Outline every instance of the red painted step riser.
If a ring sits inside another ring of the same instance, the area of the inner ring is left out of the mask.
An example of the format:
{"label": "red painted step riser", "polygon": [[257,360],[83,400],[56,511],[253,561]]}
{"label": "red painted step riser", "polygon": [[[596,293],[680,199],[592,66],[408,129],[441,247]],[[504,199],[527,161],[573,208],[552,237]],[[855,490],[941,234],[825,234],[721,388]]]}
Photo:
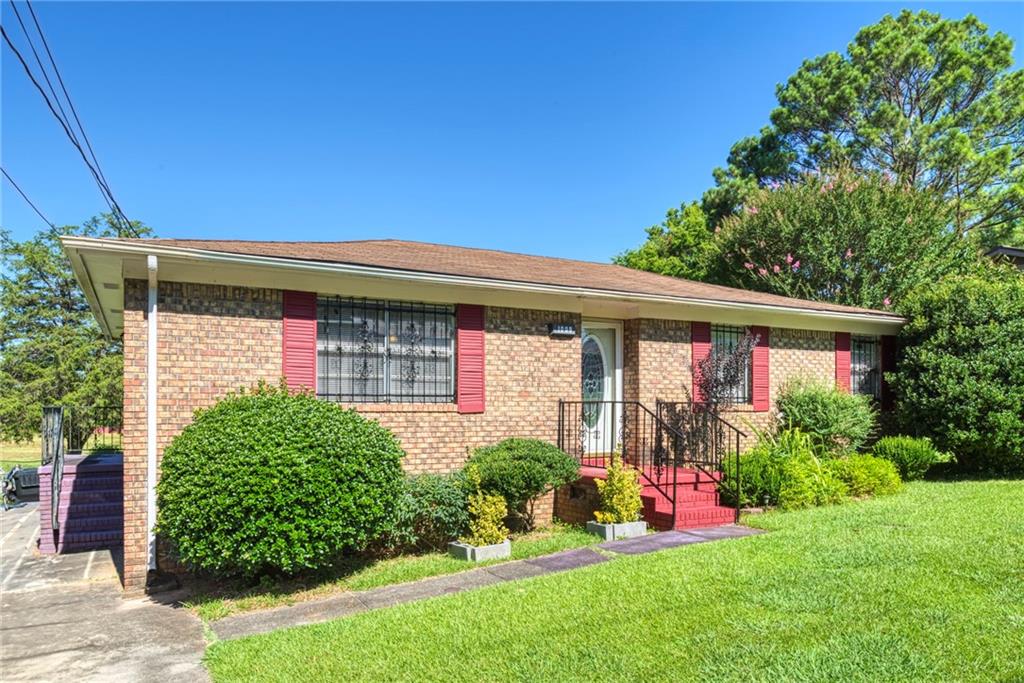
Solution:
{"label": "red painted step riser", "polygon": [[[676,506],[684,505],[690,507],[708,505],[719,505],[719,498],[714,493],[701,496],[694,496],[676,499]],[[658,510],[672,510],[672,501],[662,496],[655,498],[652,496],[644,496],[639,499],[643,502],[644,506],[654,508]]]}

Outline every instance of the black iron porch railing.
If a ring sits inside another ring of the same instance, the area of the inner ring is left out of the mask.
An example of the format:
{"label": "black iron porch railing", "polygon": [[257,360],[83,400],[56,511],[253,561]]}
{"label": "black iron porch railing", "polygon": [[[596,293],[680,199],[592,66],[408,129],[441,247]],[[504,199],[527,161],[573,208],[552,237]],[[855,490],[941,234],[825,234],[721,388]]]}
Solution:
{"label": "black iron porch railing", "polygon": [[678,468],[674,466],[679,460],[684,437],[639,401],[573,401],[559,400],[559,407],[557,444],[561,450],[575,457],[582,466],[607,468],[611,454],[616,448],[620,449],[623,461],[638,470],[643,481],[672,503],[673,520],[676,512],[676,485],[678,481]]}
{"label": "black iron porch railing", "polygon": [[43,408],[41,432],[41,464],[51,466],[51,523],[54,530],[59,528],[58,512],[60,505],[65,455],[120,451],[122,447],[123,406],[48,406]]}
{"label": "black iron porch railing", "polygon": [[612,451],[619,447],[624,461],[638,470],[643,481],[672,503],[673,520],[677,511],[676,495],[680,469],[691,469],[697,473],[693,486],[699,483],[702,474],[706,481],[722,482],[727,457],[734,459],[736,498],[736,519],[739,519],[740,449],[745,433],[718,417],[690,404],[659,402],[653,412],[638,401],[573,401],[559,400],[557,444],[561,450],[575,457],[582,466],[606,468]]}
{"label": "black iron porch railing", "polygon": [[657,400],[656,407],[657,416],[684,436],[682,459],[685,463],[708,474],[717,473],[717,478],[724,476],[726,463],[730,458],[733,462],[733,494],[735,498],[736,518],[738,522],[741,508],[741,480],[740,453],[743,440],[748,437],[746,433],[707,409],[704,405],[687,402],[672,402]]}

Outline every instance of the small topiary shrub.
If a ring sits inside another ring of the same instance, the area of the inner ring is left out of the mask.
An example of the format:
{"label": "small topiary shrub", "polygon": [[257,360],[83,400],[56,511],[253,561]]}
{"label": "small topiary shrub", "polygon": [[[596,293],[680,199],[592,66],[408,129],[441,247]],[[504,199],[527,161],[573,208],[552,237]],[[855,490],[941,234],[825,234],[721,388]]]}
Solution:
{"label": "small topiary shrub", "polygon": [[811,456],[787,459],[783,467],[779,498],[779,505],[784,511],[840,503],[849,493],[847,486],[826,467],[819,458]]}
{"label": "small topiary shrub", "polygon": [[469,522],[468,497],[468,487],[464,473],[459,473],[447,475],[425,474],[406,478],[400,502],[396,511],[393,525],[388,534],[387,545],[393,550],[412,550],[417,551],[440,550],[466,530]]}
{"label": "small topiary shrub", "polygon": [[784,387],[778,399],[778,406],[784,426],[798,428],[810,435],[824,448],[826,456],[835,456],[855,451],[861,447],[874,432],[876,424],[875,411],[868,397],[844,392],[814,384],[799,382],[791,382]]}
{"label": "small topiary shrub", "polygon": [[826,463],[828,469],[847,486],[851,496],[860,496],[888,495],[898,492],[902,485],[896,466],[890,461],[867,454],[854,454],[847,457],[833,460]]}
{"label": "small topiary shrub", "polygon": [[595,483],[601,499],[601,509],[595,512],[595,521],[604,524],[618,524],[638,521],[642,506],[640,485],[638,479],[639,474],[637,470],[624,467],[621,452],[617,449],[612,453],[605,480],[596,479]]}
{"label": "small topiary shrub", "polygon": [[481,489],[482,484],[479,469],[472,464],[466,467],[467,482],[475,491],[469,496],[468,509],[470,517],[468,534],[460,540],[464,543],[475,546],[481,546],[492,545],[504,542],[508,538],[509,532],[503,521],[506,514],[507,506],[506,500],[500,495],[487,493]]}
{"label": "small topiary shrub", "polygon": [[910,481],[923,478],[928,469],[935,464],[949,462],[952,457],[948,454],[940,451],[934,447],[930,439],[905,436],[891,436],[882,438],[873,445],[872,452],[876,457],[883,458],[891,462],[896,466],[903,481]]}
{"label": "small topiary shrub", "polygon": [[261,385],[252,392],[229,395],[213,406],[196,412],[194,422],[183,430],[165,450],[158,487],[158,532],[173,543],[181,560],[191,567],[223,575],[293,574],[327,566],[345,552],[361,550],[385,530],[391,511],[398,505],[401,493],[403,452],[395,436],[376,422],[318,399],[307,393],[291,394],[285,389]]}
{"label": "small topiary shrub", "polygon": [[499,494],[508,502],[509,513],[519,516],[526,528],[533,528],[533,503],[536,498],[560,486],[576,481],[579,476],[579,467],[577,462],[552,444],[534,439],[511,438],[490,446],[477,448],[468,463],[478,468],[482,490]]}

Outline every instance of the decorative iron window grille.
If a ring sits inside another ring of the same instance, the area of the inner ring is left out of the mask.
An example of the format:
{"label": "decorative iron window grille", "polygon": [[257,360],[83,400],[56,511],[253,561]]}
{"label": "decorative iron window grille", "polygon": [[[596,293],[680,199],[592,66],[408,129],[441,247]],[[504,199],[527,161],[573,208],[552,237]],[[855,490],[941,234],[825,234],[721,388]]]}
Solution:
{"label": "decorative iron window grille", "polygon": [[[746,329],[741,327],[722,325],[711,325],[712,353],[729,353],[737,346],[747,333]],[[729,395],[730,402],[736,404],[750,403],[752,399],[752,358],[746,358],[745,363],[744,378],[737,386],[733,387]]]}
{"label": "decorative iron window grille", "polygon": [[455,389],[455,309],[450,306],[335,297],[319,297],[318,302],[317,345],[317,396],[326,400],[350,403],[436,403],[453,402]]}
{"label": "decorative iron window grille", "polygon": [[879,343],[877,337],[869,337],[853,336],[851,340],[851,393],[880,397],[880,378]]}

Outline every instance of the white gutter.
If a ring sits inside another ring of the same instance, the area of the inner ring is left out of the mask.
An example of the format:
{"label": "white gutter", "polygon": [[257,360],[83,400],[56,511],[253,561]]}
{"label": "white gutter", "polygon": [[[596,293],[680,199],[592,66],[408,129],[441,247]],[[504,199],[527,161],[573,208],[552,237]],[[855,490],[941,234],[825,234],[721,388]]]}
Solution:
{"label": "white gutter", "polygon": [[156,255],[148,254],[147,259],[148,285],[148,302],[147,315],[148,319],[147,342],[147,397],[146,401],[147,421],[147,522],[148,544],[148,565],[150,570],[156,570],[156,542],[154,530],[156,522],[157,439],[158,382],[157,377],[157,329],[158,261]]}
{"label": "white gutter", "polygon": [[95,238],[65,236],[61,240],[66,247],[135,255],[156,253],[162,256],[200,262],[266,267],[311,272],[332,273],[406,281],[585,297],[658,303],[672,303],[719,309],[770,312],[784,312],[836,320],[863,321],[900,324],[904,321],[900,316],[879,313],[858,313],[804,308],[784,305],[726,301],[674,295],[645,294],[621,290],[608,290],[566,285],[556,285],[470,276],[463,276],[342,263],[312,261],[279,257],[257,256],[143,243],[135,244]]}

